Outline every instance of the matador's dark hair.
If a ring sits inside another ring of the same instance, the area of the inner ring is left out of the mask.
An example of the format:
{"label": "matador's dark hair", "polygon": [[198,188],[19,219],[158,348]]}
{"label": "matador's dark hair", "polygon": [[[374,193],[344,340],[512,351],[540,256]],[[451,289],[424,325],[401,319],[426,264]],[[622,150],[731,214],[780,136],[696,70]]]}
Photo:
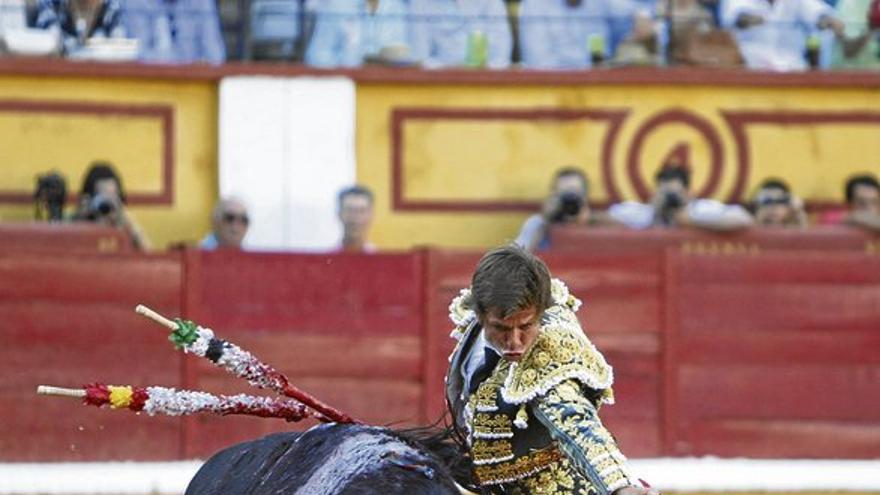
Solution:
{"label": "matador's dark hair", "polygon": [[550,274],[546,265],[540,259],[516,245],[512,244],[493,249],[484,255],[477,265],[471,284],[471,297],[467,303],[482,320],[490,311],[503,318],[523,309],[534,307],[540,314],[551,305]]}

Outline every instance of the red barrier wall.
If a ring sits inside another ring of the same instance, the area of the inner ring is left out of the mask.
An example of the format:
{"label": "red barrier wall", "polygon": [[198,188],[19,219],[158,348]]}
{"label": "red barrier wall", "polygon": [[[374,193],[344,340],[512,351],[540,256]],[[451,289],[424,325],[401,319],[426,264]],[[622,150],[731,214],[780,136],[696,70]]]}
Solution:
{"label": "red barrier wall", "polygon": [[800,251],[804,250],[827,251],[859,251],[871,254],[880,252],[880,237],[857,229],[843,226],[814,226],[807,230],[793,229],[756,229],[732,232],[718,232],[684,229],[654,229],[643,231],[620,228],[598,228],[578,226],[556,226],[551,229],[550,234],[554,251],[603,253],[650,252],[658,253],[666,249],[673,248],[687,253],[704,254],[751,254],[770,251]]}
{"label": "red barrier wall", "polygon": [[[173,351],[159,327],[136,316],[131,308],[142,302],[170,316],[181,314],[211,328],[288,374],[298,386],[370,423],[426,424],[444,411],[442,380],[451,348],[447,304],[468,282],[479,253],[430,250],[370,256],[219,253],[191,251],[160,256],[61,254],[0,250],[0,415],[0,461],[45,460],[169,459],[207,456],[222,446],[273,431],[309,426],[241,417],[148,418],[121,411],[97,411],[64,399],[36,397],[36,384],[75,386],[87,381],[193,387],[213,392],[261,393],[205,363]],[[563,279],[585,304],[580,313],[585,330],[615,368],[617,404],[602,411],[629,456],[704,455],[779,457],[880,457],[880,368],[880,259],[861,250],[765,252],[727,255],[634,248],[617,253],[561,250],[544,256],[554,275]]]}
{"label": "red barrier wall", "polygon": [[666,389],[665,443],[670,454],[773,457],[877,457],[880,444],[880,332],[880,257],[839,253],[783,253],[726,257],[671,254],[667,260],[667,320],[664,349]]}
{"label": "red barrier wall", "polygon": [[[421,257],[416,254],[384,254],[367,257],[352,255],[309,255],[190,252],[186,262],[187,317],[216,329],[222,338],[235,342],[285,373],[300,388],[368,423],[381,424],[400,421],[409,424],[423,424],[421,379],[422,277]],[[186,456],[205,456],[230,443],[290,428],[304,428],[314,423],[290,425],[275,421],[255,421],[251,418],[224,418],[203,416],[186,419]],[[205,360],[188,362],[187,386],[216,392],[249,393],[254,390],[245,382],[228,375]]]}
{"label": "red barrier wall", "polygon": [[119,411],[99,411],[84,407],[69,399],[38,397],[35,392],[39,384],[77,387],[91,380],[120,384],[180,386],[182,357],[170,350],[169,344],[159,329],[134,313],[133,308],[141,302],[168,314],[179,314],[181,295],[181,264],[179,256],[69,255],[2,250],[0,254],[0,427],[0,458],[4,461],[110,460],[123,459],[160,460],[181,457],[181,420],[173,418],[152,418]]}
{"label": "red barrier wall", "polygon": [[61,224],[51,223],[0,223],[0,249],[7,250],[61,252],[65,254],[84,253],[125,253],[133,251],[131,239],[122,231],[115,229],[88,223]]}

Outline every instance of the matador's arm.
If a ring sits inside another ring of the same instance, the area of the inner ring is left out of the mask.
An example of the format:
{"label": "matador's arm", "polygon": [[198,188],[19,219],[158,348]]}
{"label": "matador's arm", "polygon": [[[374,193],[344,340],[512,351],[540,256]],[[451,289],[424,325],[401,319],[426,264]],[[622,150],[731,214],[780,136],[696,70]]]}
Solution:
{"label": "matador's arm", "polygon": [[637,485],[627,469],[626,459],[620,451],[614,438],[601,422],[595,406],[584,394],[579,383],[573,380],[567,380],[554,387],[546,394],[536,399],[532,408],[535,417],[545,425],[558,443],[560,449],[572,463],[592,484],[599,495],[606,495],[624,487]]}

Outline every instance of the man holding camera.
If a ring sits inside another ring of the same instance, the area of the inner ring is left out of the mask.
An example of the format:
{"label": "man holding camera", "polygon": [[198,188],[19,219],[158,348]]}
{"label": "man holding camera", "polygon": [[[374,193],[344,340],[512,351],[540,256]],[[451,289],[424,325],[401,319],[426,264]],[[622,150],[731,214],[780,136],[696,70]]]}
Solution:
{"label": "man holding camera", "polygon": [[531,216],[525,221],[515,242],[527,251],[544,250],[550,248],[549,226],[553,224],[578,224],[583,225],[604,223],[604,218],[589,210],[588,201],[588,181],[586,175],[579,169],[572,167],[566,167],[557,171],[553,180],[550,196],[545,199],[541,212]]}
{"label": "man holding camera", "polygon": [[608,211],[609,218],[632,229],[684,227],[691,227],[719,231],[732,231],[750,227],[754,223],[750,214],[739,205],[729,205],[710,199],[698,199],[692,198],[689,191],[690,181],[690,173],[685,167],[675,164],[669,164],[658,172],[655,178],[657,187],[651,203],[647,204],[629,201],[612,205]]}
{"label": "man holding camera", "polygon": [[796,196],[792,195],[789,186],[780,179],[767,179],[762,182],[754,199],[754,211],[756,224],[762,227],[805,228],[808,224],[807,216],[803,201]]}
{"label": "man holding camera", "polygon": [[139,251],[148,251],[151,246],[147,237],[128,212],[125,206],[127,201],[120,177],[115,171],[113,165],[107,162],[94,162],[87,173],[81,190],[79,206],[73,217],[73,221],[82,221],[91,222],[121,230],[128,235],[134,248]]}

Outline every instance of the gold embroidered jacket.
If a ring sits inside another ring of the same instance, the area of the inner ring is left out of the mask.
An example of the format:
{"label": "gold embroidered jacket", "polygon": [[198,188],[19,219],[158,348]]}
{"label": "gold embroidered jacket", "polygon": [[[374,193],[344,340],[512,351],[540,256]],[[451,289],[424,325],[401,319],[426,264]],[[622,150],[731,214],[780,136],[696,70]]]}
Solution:
{"label": "gold embroidered jacket", "polygon": [[474,467],[474,476],[485,493],[536,494],[609,494],[619,488],[635,484],[626,467],[626,460],[619,450],[614,439],[601,423],[598,414],[599,404],[613,402],[613,370],[582,332],[575,313],[581,302],[569,294],[563,282],[553,279],[552,286],[554,305],[543,313],[539,335],[519,363],[508,362],[486,347],[476,315],[463,304],[469,293],[465,290],[450,306],[450,315],[456,326],[452,336],[459,341],[451,357],[446,390],[448,404],[457,429],[467,438]]}

